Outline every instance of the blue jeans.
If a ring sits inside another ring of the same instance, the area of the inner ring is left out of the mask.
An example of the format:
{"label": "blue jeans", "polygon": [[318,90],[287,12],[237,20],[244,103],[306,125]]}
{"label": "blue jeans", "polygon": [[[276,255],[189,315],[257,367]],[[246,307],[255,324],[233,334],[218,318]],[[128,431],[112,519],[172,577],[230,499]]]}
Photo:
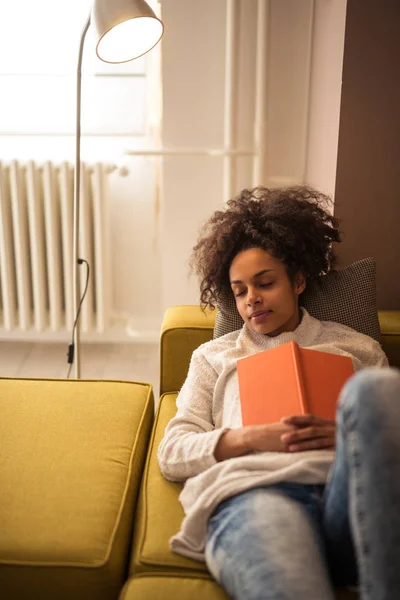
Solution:
{"label": "blue jeans", "polygon": [[285,483],[252,489],[226,500],[219,505],[209,520],[206,547],[206,560],[209,570],[234,600],[335,600],[334,587],[358,583],[362,600],[400,600],[400,373],[393,369],[368,369],[356,374],[345,387],[340,398],[337,420],[336,456],[331,475],[326,486]]}

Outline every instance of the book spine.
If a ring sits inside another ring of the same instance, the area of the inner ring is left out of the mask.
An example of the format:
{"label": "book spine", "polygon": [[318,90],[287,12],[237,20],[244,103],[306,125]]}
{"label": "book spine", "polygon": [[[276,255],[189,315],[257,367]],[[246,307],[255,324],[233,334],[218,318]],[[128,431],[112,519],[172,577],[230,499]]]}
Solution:
{"label": "book spine", "polygon": [[304,379],[301,364],[301,360],[300,349],[297,343],[292,344],[293,359],[293,363],[298,393],[302,414],[308,414],[308,409],[305,390]]}

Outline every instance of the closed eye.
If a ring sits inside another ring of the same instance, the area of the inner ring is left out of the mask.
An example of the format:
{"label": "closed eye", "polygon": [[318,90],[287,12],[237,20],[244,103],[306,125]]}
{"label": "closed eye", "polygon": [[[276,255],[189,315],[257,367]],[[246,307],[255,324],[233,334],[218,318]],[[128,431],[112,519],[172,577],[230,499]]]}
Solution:
{"label": "closed eye", "polygon": [[[270,282],[266,283],[262,283],[258,284],[258,287],[262,288],[266,288],[272,286],[274,282]],[[239,297],[245,294],[247,290],[243,290],[235,293],[235,297]]]}

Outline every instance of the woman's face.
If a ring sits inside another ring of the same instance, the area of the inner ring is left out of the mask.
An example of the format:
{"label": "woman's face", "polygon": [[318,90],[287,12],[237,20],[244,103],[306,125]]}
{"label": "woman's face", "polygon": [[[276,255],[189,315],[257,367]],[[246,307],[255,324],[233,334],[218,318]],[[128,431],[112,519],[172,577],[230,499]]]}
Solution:
{"label": "woman's face", "polygon": [[262,248],[252,248],[237,254],[231,264],[229,272],[231,286],[235,299],[237,308],[244,322],[254,331],[271,336],[275,336],[288,331],[293,331],[299,324],[298,296],[305,288],[305,278],[300,274],[296,275],[294,284],[289,278],[284,264]]}

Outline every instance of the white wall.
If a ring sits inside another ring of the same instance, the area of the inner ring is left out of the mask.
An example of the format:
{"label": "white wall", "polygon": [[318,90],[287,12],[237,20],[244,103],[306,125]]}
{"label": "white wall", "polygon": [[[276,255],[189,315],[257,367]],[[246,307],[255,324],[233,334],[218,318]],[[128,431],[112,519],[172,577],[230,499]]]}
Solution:
{"label": "white wall", "polygon": [[346,10],[347,0],[317,0],[315,8],[310,101],[310,113],[307,166],[305,180],[310,184],[322,190],[334,198],[335,187],[340,108]]}
{"label": "white wall", "polygon": [[[126,175],[122,177],[120,167],[109,176],[109,235],[111,243],[111,278],[109,282],[112,308],[120,323],[129,320],[131,330],[143,337],[150,330],[157,335],[161,317],[160,281],[161,277],[158,209],[160,178],[156,178],[156,164],[154,158],[130,157],[125,152],[154,146],[155,99],[154,82],[147,74],[155,72],[149,65],[159,48],[139,60],[121,65],[108,65],[96,59],[94,39],[90,27],[85,42],[82,75],[82,125],[81,158],[90,163],[98,161],[124,168]],[[76,63],[80,34],[92,4],[91,0],[71,0],[68,13],[64,17],[57,0],[41,0],[33,6],[31,0],[22,0],[21,7],[3,3],[0,9],[0,81],[2,89],[0,100],[0,160],[8,161],[12,159],[44,161],[75,161],[75,121]],[[27,17],[21,25],[17,18],[20,10],[26,10]]]}
{"label": "white wall", "polygon": [[[166,26],[163,42],[162,68],[163,86],[163,144],[169,148],[221,148],[223,143],[225,13],[225,2],[212,0],[163,0],[163,18]],[[165,157],[163,169],[162,234],[162,275],[161,288],[163,309],[176,304],[189,304],[197,300],[197,282],[188,279],[188,257],[196,239],[199,226],[210,213],[222,204],[222,160],[217,157]]]}
{"label": "white wall", "polygon": [[[163,18],[165,22],[165,33],[163,41],[163,141],[165,147],[221,148],[223,144],[224,92],[224,69],[226,5],[225,0],[163,0]],[[305,170],[312,6],[312,0],[270,0],[267,39],[269,73],[267,101],[268,106],[267,141],[268,165],[260,184],[283,185],[303,182]],[[223,196],[223,164],[221,158],[194,157],[165,157],[163,169],[163,195],[161,224],[162,246],[162,309],[172,305],[198,303],[198,283],[188,276],[188,260],[201,224],[228,199]],[[257,0],[240,0],[238,4],[240,17],[237,39],[239,59],[239,67],[236,103],[238,108],[235,124],[237,148],[253,150],[254,144],[255,70]],[[252,187],[252,159],[242,157],[236,160],[235,194],[245,187]]]}
{"label": "white wall", "polygon": [[[152,331],[156,337],[164,310],[171,305],[198,303],[198,284],[188,276],[188,260],[200,226],[212,212],[224,205],[222,158],[170,156],[163,159],[128,157],[124,151],[155,144],[152,136],[112,135],[113,127],[133,120],[125,111],[135,113],[134,90],[124,90],[124,103],[112,102],[107,118],[108,134],[104,136],[85,136],[82,140],[82,157],[87,160],[100,160],[128,168],[128,177],[122,177],[117,170],[110,177],[110,222],[113,310],[131,317],[131,329],[141,332]],[[315,0],[314,33],[311,40],[313,0],[270,0],[267,54],[269,72],[267,100],[267,164],[261,185],[286,185],[306,180],[329,193],[334,193],[346,0]],[[165,31],[162,42],[163,144],[165,148],[219,148],[223,146],[226,10],[226,0],[163,0],[162,9]],[[236,142],[238,148],[252,149],[254,133],[256,26],[257,0],[238,0],[240,19],[237,41],[239,49],[239,66],[237,91]],[[60,138],[43,136],[39,137],[0,136],[0,157],[74,159],[74,138],[71,134]],[[235,192],[252,185],[252,158],[244,157],[236,159]],[[107,81],[116,95],[123,78],[113,77]],[[144,109],[154,102],[148,89]]]}
{"label": "white wall", "polygon": [[268,60],[268,92],[267,96],[268,106],[267,145],[268,152],[265,184],[272,186],[281,186],[298,184],[304,181],[306,158],[307,130],[309,99],[309,90],[313,4],[312,0],[303,0],[299,2],[291,0],[271,0],[270,5],[270,18]]}

